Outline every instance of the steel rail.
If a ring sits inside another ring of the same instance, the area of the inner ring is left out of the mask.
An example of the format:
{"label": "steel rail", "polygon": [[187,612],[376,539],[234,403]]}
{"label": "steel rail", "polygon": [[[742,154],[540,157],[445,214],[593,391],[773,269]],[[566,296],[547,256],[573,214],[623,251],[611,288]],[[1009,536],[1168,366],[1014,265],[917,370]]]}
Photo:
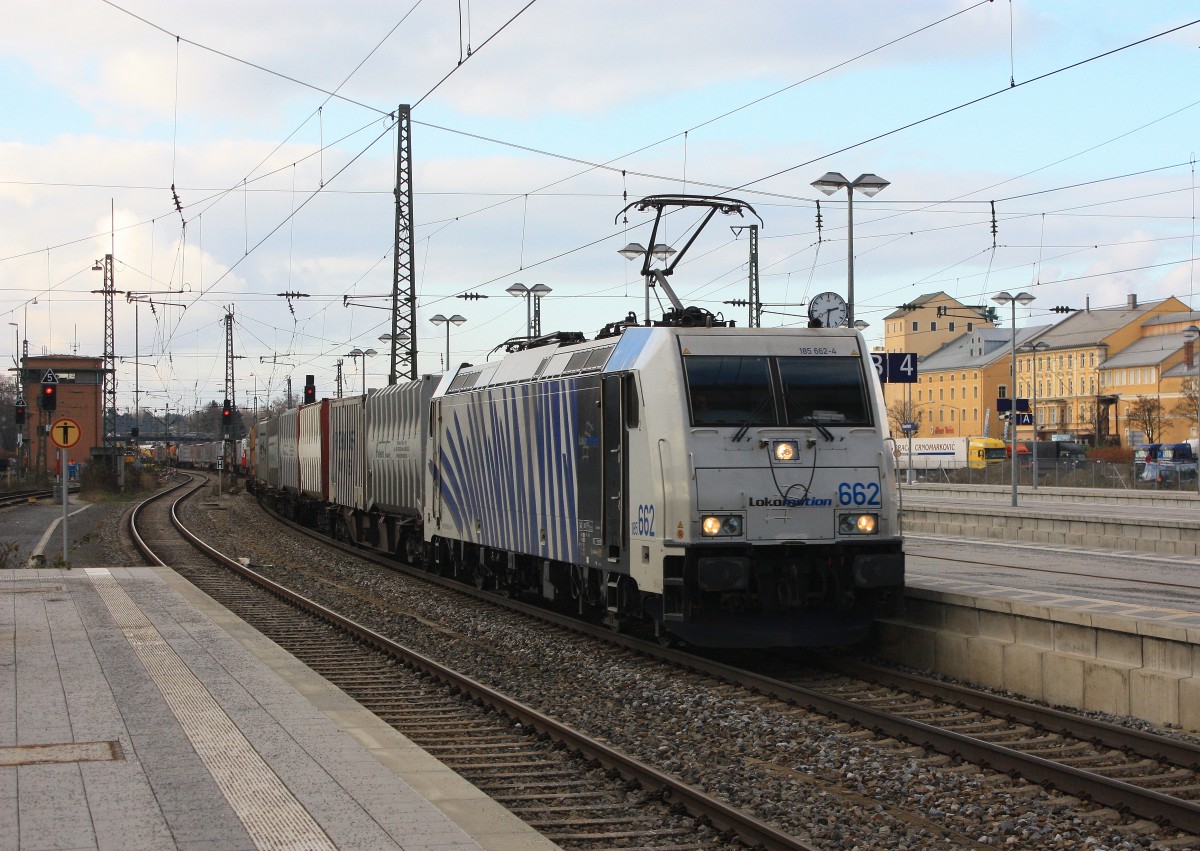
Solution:
{"label": "steel rail", "polygon": [[858,660],[813,653],[811,657],[815,664],[834,672],[847,674],[880,684],[942,700],[957,706],[983,710],[1006,719],[1069,735],[1091,743],[1137,754],[1152,759],[1164,759],[1175,765],[1200,771],[1200,745],[1092,718],[991,693],[972,687],[887,668]]}
{"label": "steel rail", "polygon": [[[677,802],[694,816],[705,818],[718,829],[731,831],[749,844],[760,846],[768,851],[820,851],[814,846],[742,811],[728,805],[651,766],[610,747],[422,654],[401,645],[360,624],[265,577],[215,549],[186,528],[178,514],[178,507],[202,485],[176,499],[170,510],[172,522],[183,537],[211,559],[303,610],[340,628],[364,643],[401,660],[524,724],[546,734],[555,740],[629,779],[636,780],[645,788],[661,790],[665,800]],[[450,587],[462,588],[457,582]]]}
{"label": "steel rail", "polygon": [[[663,647],[656,643],[513,599],[504,598],[329,538],[283,518],[277,518],[286,525],[347,552],[472,596],[630,649],[694,671],[743,686],[756,692],[864,727],[882,735],[893,737],[1002,772],[1021,776],[1034,783],[1052,786],[1059,790],[1137,816],[1168,824],[1190,833],[1200,833],[1200,804],[962,734],[899,716],[679,650]],[[1107,731],[1105,723],[1060,713],[1073,719],[1074,734],[1089,742],[1102,737]],[[1149,734],[1129,737],[1130,747],[1152,747],[1156,741],[1167,743],[1174,741]],[[1163,744],[1182,756],[1181,765],[1192,767],[1198,757],[1185,742],[1178,748]],[[1015,706],[996,711],[1003,715],[1015,710]]]}

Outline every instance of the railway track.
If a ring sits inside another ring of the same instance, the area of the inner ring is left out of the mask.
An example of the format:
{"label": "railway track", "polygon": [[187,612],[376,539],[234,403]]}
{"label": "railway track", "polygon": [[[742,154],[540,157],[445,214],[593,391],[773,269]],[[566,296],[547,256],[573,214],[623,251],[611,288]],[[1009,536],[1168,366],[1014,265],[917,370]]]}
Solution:
{"label": "railway track", "polygon": [[182,527],[176,506],[205,487],[203,481],[182,487],[182,497],[149,501],[130,515],[130,536],[149,561],[171,567],[512,811],[563,848],[724,849],[755,846],[770,849],[810,849],[814,847],[512,699],[352,621],[261,576],[217,552]]}
{"label": "railway track", "polygon": [[[35,489],[14,492],[0,495],[0,509],[21,505],[43,499],[50,499],[53,495],[53,491],[48,489]],[[69,492],[74,493],[79,489],[76,487],[71,487]]]}
{"label": "railway track", "polygon": [[863,728],[1077,797],[1192,834],[1200,834],[1200,747],[1191,743],[960,686],[842,658],[821,657],[826,673],[796,666],[794,659],[757,664],[752,671],[743,661],[732,664],[668,648],[510,599],[501,599],[451,581],[409,569],[431,581],[588,635],[618,644],[707,677],[715,677],[753,691]]}

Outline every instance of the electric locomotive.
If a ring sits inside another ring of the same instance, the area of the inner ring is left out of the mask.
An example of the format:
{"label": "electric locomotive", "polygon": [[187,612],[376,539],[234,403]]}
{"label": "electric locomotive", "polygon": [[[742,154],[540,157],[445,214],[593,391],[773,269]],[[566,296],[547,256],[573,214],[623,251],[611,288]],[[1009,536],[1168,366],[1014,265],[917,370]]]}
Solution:
{"label": "electric locomotive", "polygon": [[[537,596],[622,629],[642,624],[663,640],[718,647],[823,646],[865,639],[874,617],[895,612],[902,600],[905,564],[899,525],[894,458],[888,449],[882,389],[860,333],[847,327],[739,328],[699,308],[682,306],[666,280],[704,225],[700,226],[669,267],[651,271],[648,251],[642,274],[670,298],[672,306],[656,324],[638,325],[633,316],[605,327],[593,341],[573,333],[516,341],[503,359],[398,384],[360,397],[316,403],[256,425],[256,493],[289,516],[322,527],[330,534],[502,593]],[[754,211],[735,199],[654,195],[632,206],[657,210],[651,246],[665,206],[707,206],[709,214]],[[827,326],[837,305],[820,305]]]}
{"label": "electric locomotive", "polygon": [[661,636],[707,646],[781,646],[838,644],[863,639],[874,616],[898,604],[904,575],[893,460],[886,448],[882,392],[859,333],[844,329],[760,329],[723,327],[625,327],[617,339],[525,349],[494,363],[461,369],[443,378],[431,401],[423,525],[429,563],[483,586],[534,593],[597,615],[615,627],[645,619]]}

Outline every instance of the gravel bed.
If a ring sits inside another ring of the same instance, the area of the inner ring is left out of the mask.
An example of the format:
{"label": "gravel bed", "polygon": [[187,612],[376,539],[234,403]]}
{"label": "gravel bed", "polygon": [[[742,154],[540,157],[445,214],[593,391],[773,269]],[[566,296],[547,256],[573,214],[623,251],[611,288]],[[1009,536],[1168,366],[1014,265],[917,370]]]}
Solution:
{"label": "gravel bed", "polygon": [[[248,494],[224,495],[214,510],[215,492],[185,511],[189,524],[230,557],[249,557],[256,568],[319,601],[334,601],[348,615],[576,727],[826,849],[948,849],[973,848],[1087,849],[1200,848],[1197,838],[1122,817],[1118,813],[955,761],[638,657],[633,654],[508,613],[465,601],[452,593],[320,547],[268,521]],[[329,583],[356,589],[349,598]]]}

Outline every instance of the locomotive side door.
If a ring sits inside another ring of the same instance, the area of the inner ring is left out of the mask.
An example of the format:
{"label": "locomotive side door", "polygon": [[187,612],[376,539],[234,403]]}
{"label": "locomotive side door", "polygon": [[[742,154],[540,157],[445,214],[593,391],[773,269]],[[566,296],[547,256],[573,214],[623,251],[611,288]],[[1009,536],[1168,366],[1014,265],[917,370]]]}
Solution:
{"label": "locomotive side door", "polygon": [[625,397],[627,393],[634,392],[632,375],[604,375],[603,380],[603,461],[604,526],[603,535],[606,557],[609,562],[626,563],[628,524],[626,520],[625,494],[627,483],[626,463],[628,439],[626,426],[627,419],[625,406],[630,403]]}

